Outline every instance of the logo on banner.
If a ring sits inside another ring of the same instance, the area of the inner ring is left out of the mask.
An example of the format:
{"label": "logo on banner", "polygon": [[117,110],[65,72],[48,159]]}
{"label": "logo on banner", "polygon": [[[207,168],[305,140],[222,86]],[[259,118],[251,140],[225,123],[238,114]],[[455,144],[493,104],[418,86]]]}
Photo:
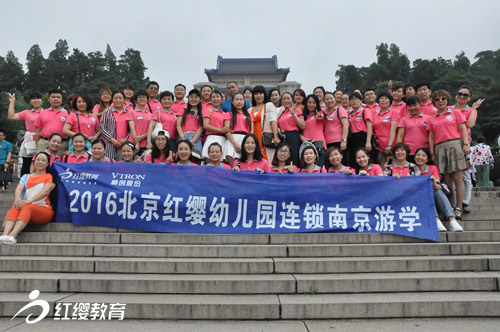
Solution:
{"label": "logo on banner", "polygon": [[85,184],[89,184],[96,185],[97,184],[96,180],[99,178],[99,174],[93,173],[86,173],[74,172],[68,168],[67,168],[65,172],[59,173],[59,177],[63,182],[70,183]]}

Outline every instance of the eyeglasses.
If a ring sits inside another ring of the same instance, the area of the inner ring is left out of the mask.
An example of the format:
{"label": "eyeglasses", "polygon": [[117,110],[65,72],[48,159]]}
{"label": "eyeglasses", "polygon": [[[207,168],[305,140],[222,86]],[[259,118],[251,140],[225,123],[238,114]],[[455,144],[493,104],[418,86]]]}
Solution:
{"label": "eyeglasses", "polygon": [[290,153],[290,151],[286,149],[281,149],[277,151],[279,152],[278,153],[286,154]]}
{"label": "eyeglasses", "polygon": [[458,92],[457,95],[458,96],[466,98],[469,98],[470,96],[470,94],[466,93],[464,93]]}
{"label": "eyeglasses", "polygon": [[447,97],[442,97],[440,98],[434,98],[433,101],[435,102],[444,101],[448,101]]}
{"label": "eyeglasses", "polygon": [[137,99],[147,99],[147,97],[145,96],[141,96],[143,95],[139,96],[138,95]]}

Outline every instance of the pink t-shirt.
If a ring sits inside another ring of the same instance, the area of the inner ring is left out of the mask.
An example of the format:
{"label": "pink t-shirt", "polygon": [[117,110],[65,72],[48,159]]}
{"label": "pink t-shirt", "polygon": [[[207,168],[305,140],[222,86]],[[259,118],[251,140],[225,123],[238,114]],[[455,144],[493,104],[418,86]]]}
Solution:
{"label": "pink t-shirt", "polygon": [[454,110],[448,109],[443,115],[437,114],[433,117],[430,117],[429,130],[432,130],[434,133],[434,144],[437,144],[448,141],[462,138],[459,129],[459,125],[466,122],[466,121],[460,110]]}
{"label": "pink t-shirt", "polygon": [[[273,166],[272,168],[272,172],[275,173],[280,173],[278,166]],[[281,173],[284,174],[288,174],[288,166],[287,166],[281,170]],[[293,168],[296,174],[297,172],[298,174],[298,168],[294,165],[293,164]],[[290,174],[292,174],[291,172]]]}
{"label": "pink t-shirt", "polygon": [[213,105],[210,103],[206,103],[202,102],[202,113],[206,111],[206,110],[209,111],[212,107],[213,109]]}
{"label": "pink t-shirt", "polygon": [[324,132],[325,124],[325,120],[318,120],[316,114],[310,114],[305,122],[306,122],[306,127],[303,131],[303,134],[307,139],[315,141],[323,141],[323,146],[326,150],[326,142]]}
{"label": "pink t-shirt", "polygon": [[[171,110],[166,110],[162,107],[153,111],[152,120],[157,121],[158,121],[158,117],[159,118],[164,130],[168,132],[170,137],[170,139],[175,139],[176,135],[177,115]],[[157,115],[160,114],[160,117]]]}
{"label": "pink t-shirt", "polygon": [[327,171],[328,173],[337,174],[341,174],[347,170],[350,170],[354,175],[355,171],[354,169],[347,166],[342,165],[340,171],[335,171],[333,167],[330,167]]}
{"label": "pink t-shirt", "polygon": [[424,171],[421,171],[421,175],[433,175],[439,182],[440,178],[441,180],[438,167],[435,165],[426,165],[426,167]]}
{"label": "pink t-shirt", "polygon": [[226,169],[233,169],[230,166],[221,162],[220,161],[220,165],[218,166],[214,166],[207,164],[205,164],[205,166],[214,167]]}
{"label": "pink t-shirt", "polygon": [[400,167],[395,163],[394,163],[390,166],[392,169],[392,175],[396,175],[397,174],[404,177],[409,176],[410,172],[410,168],[408,163],[404,164],[406,165],[402,167]]}
{"label": "pink t-shirt", "polygon": [[187,103],[183,102],[180,102],[182,103],[176,101],[171,107],[172,111],[178,116],[182,116],[187,106]]}
{"label": "pink t-shirt", "polygon": [[259,161],[255,160],[250,163],[250,165],[246,160],[245,162],[241,162],[235,161],[233,165],[233,167],[237,167],[239,162],[239,167],[241,171],[254,171],[258,169],[262,170],[265,172],[272,172],[272,170],[270,166],[268,161],[264,159],[263,159]]}
{"label": "pink t-shirt", "polygon": [[[97,104],[93,107],[92,113],[95,114],[99,113],[100,111],[100,105],[99,103]],[[105,112],[104,111],[106,108],[104,107],[101,112]]]}
{"label": "pink t-shirt", "polygon": [[[242,133],[249,134],[251,129],[250,127],[251,126],[247,124],[247,119],[243,113],[238,112],[237,115],[235,126],[231,128],[231,132],[234,133]],[[250,121],[252,122],[256,122],[252,113],[250,113]],[[230,114],[230,119],[231,127],[233,122],[232,117],[233,117],[232,113],[228,113]]]}
{"label": "pink t-shirt", "polygon": [[151,113],[154,113],[155,110],[158,109],[162,108],[162,106],[160,102],[156,101],[152,102],[150,101],[149,100],[145,106],[145,107],[148,111],[149,109]]}
{"label": "pink t-shirt", "polygon": [[405,128],[405,133],[403,138],[403,142],[409,146],[411,151],[410,154],[414,155],[417,149],[422,148],[429,148],[428,130],[428,126],[430,121],[429,117],[420,113],[420,115],[414,117],[410,114],[407,116],[401,118],[398,125],[398,128]]}
{"label": "pink t-shirt", "polygon": [[[472,113],[472,108],[467,105],[466,106],[463,110],[459,110],[465,118],[467,122],[470,117]],[[470,128],[467,126],[466,125],[467,130],[469,143],[471,142],[471,128]],[[453,105],[452,108],[456,110],[455,106],[457,105]],[[477,120],[477,111],[475,117]]]}
{"label": "pink t-shirt", "polygon": [[124,109],[125,110],[121,113],[117,112],[118,111],[113,111],[113,115],[115,119],[116,123],[116,140],[120,140],[126,138],[129,133],[128,120],[129,114],[127,113],[129,112]]}
{"label": "pink t-shirt", "polygon": [[71,131],[75,133],[81,133],[89,137],[94,136],[100,125],[100,122],[95,114],[90,114],[86,115],[79,113],[71,113],[66,121],[68,123],[72,126]]}
{"label": "pink t-shirt", "polygon": [[306,170],[308,169],[302,168],[299,171],[299,173],[311,174],[318,173],[327,173],[327,170],[325,168],[315,165],[314,169],[311,171]]}
{"label": "pink t-shirt", "polygon": [[373,176],[383,175],[383,172],[381,168],[378,164],[370,164],[367,171],[368,175]]}
{"label": "pink t-shirt", "polygon": [[65,139],[68,137],[64,135],[62,130],[64,125],[68,117],[68,114],[66,110],[54,111],[51,109],[46,109],[41,111],[38,117],[35,122],[35,127],[41,129],[40,133],[40,137],[49,138],[53,133],[57,133],[61,135]]}
{"label": "pink t-shirt", "polygon": [[324,126],[324,133],[327,144],[339,142],[342,140],[342,135],[343,127],[341,122],[338,118],[348,118],[348,112],[343,107],[339,107],[331,112],[325,115]]}
{"label": "pink t-shirt", "polygon": [[198,114],[198,110],[183,110],[178,116],[182,117],[184,113],[184,112],[188,112],[186,119],[184,124],[180,125],[184,133],[195,133],[199,128],[200,127],[199,118],[203,114]]}
{"label": "pink t-shirt", "polygon": [[373,130],[377,138],[379,145],[379,150],[384,151],[387,146],[389,142],[391,125],[393,121],[399,121],[399,114],[391,108],[386,111],[386,112],[382,113],[380,109],[376,111],[373,116]]}
{"label": "pink t-shirt", "polygon": [[35,112],[37,111],[29,110],[25,110],[17,114],[20,120],[25,122],[26,130],[33,133],[36,132],[35,122],[39,115],[41,111]]}
{"label": "pink t-shirt", "polygon": [[66,163],[75,164],[80,164],[88,161],[89,157],[90,156],[86,153],[82,156],[75,156],[73,152],[72,154],[67,156],[68,157],[63,157]]}
{"label": "pink t-shirt", "polygon": [[[204,119],[209,117],[210,121],[209,124],[214,127],[220,129],[224,127],[224,122],[225,120],[229,120],[230,114],[231,113],[226,113],[219,109],[219,110],[212,108],[213,109],[204,110],[202,113]],[[210,135],[212,134],[219,135],[223,135],[220,133],[210,131],[206,131],[206,135]]]}
{"label": "pink t-shirt", "polygon": [[[147,109],[143,110],[137,108],[132,111],[128,113],[128,121],[133,121],[136,134],[138,135],[142,135],[146,134],[149,128],[152,117],[152,115]],[[139,148],[147,147],[147,139],[145,138],[139,142]]]}
{"label": "pink t-shirt", "polygon": [[407,115],[408,113],[405,102],[402,101],[398,103],[393,103],[390,108],[398,113],[399,117],[400,118]]}
{"label": "pink t-shirt", "polygon": [[430,103],[426,104],[427,105],[421,104],[421,111],[424,115],[431,116],[431,117],[436,115],[437,114],[437,110],[433,104],[431,103],[433,102],[428,102]]}
{"label": "pink t-shirt", "polygon": [[[155,158],[155,160],[154,164],[166,164],[167,162],[167,157],[161,157],[159,158]],[[152,164],[152,155],[151,153],[147,155],[146,159],[146,163],[148,164]]]}
{"label": "pink t-shirt", "polygon": [[366,111],[366,109],[360,108],[356,112],[352,112],[349,117],[349,122],[351,133],[367,132],[366,122],[368,121],[372,122],[373,118],[372,119],[372,114],[370,111]]}
{"label": "pink t-shirt", "polygon": [[[281,130],[285,132],[290,131],[294,131],[298,132],[299,130],[296,119],[295,118],[291,113],[289,109],[287,109],[279,116],[278,121],[278,126]],[[302,111],[298,108],[296,110],[296,115],[299,117],[303,117],[303,115]]]}
{"label": "pink t-shirt", "polygon": [[371,107],[367,105],[363,107],[366,108],[364,109],[370,111],[371,115],[372,113],[372,118],[375,115],[378,110],[380,110],[380,106],[377,104],[376,104],[372,106]]}
{"label": "pink t-shirt", "polygon": [[134,106],[131,102],[129,103],[124,102],[123,107],[125,109],[130,112],[133,111],[134,107]]}

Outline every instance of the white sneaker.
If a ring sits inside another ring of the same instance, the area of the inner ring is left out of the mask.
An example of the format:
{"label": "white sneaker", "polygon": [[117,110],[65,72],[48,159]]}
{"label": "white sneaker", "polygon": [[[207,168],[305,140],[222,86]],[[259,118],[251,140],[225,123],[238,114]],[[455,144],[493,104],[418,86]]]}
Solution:
{"label": "white sneaker", "polygon": [[463,232],[463,228],[462,227],[458,222],[457,220],[453,219],[451,220],[450,221],[450,231],[455,232]]}
{"label": "white sneaker", "polygon": [[436,218],[436,221],[439,233],[440,232],[446,232],[447,230],[439,218]]}

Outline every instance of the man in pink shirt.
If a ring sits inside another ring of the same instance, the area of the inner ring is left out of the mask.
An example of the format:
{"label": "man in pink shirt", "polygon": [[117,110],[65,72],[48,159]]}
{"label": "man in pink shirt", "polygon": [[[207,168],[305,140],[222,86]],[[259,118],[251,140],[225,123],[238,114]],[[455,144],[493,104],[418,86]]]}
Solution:
{"label": "man in pink shirt", "polygon": [[62,143],[58,151],[58,155],[62,156],[68,149],[68,137],[63,134],[63,130],[64,124],[69,116],[67,111],[61,107],[62,103],[62,92],[59,90],[50,90],[48,100],[51,107],[40,112],[40,113],[34,124],[36,128],[35,136],[35,140],[37,143],[37,151],[45,151],[48,146],[49,137],[54,133],[60,134],[63,138]]}
{"label": "man in pink shirt", "polygon": [[421,112],[425,115],[431,116],[435,116],[437,112],[437,110],[434,106],[430,98],[432,91],[429,84],[427,83],[419,83],[416,87],[417,95],[420,100],[421,110]]}
{"label": "man in pink shirt", "polygon": [[8,116],[9,120],[25,121],[26,131],[19,154],[23,158],[23,162],[21,170],[21,175],[28,174],[30,170],[31,160],[34,153],[33,149],[30,149],[30,145],[33,145],[36,128],[34,124],[42,109],[42,96],[38,93],[31,93],[29,96],[30,102],[32,109],[25,110],[15,114],[15,103],[16,99],[15,94],[9,94],[9,99]]}
{"label": "man in pink shirt", "polygon": [[179,83],[174,88],[175,103],[171,106],[172,111],[178,116],[182,116],[186,107],[187,107],[187,103],[184,100],[184,99],[186,95],[186,88],[183,84]]}
{"label": "man in pink shirt", "polygon": [[374,116],[379,109],[380,111],[380,106],[376,103],[376,99],[377,97],[375,91],[370,88],[364,91],[364,101],[366,106],[364,108],[368,111]]}
{"label": "man in pink shirt", "polygon": [[161,107],[161,104],[156,98],[159,92],[159,85],[156,81],[152,81],[147,84],[146,89],[147,92],[149,97],[147,102],[146,107],[149,111],[151,114],[157,107]]}

